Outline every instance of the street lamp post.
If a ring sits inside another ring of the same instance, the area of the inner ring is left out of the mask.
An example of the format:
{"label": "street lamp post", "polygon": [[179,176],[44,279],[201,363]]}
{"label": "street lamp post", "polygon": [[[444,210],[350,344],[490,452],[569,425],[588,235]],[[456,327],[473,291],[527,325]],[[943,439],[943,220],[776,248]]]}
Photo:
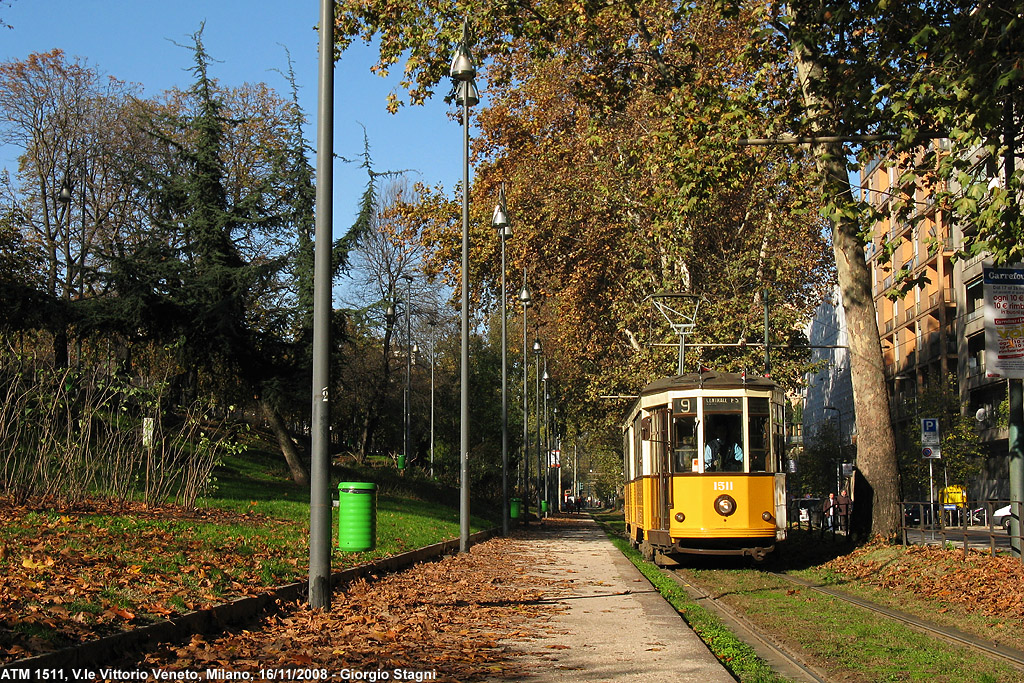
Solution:
{"label": "street lamp post", "polygon": [[557,463],[553,462],[556,466],[552,475],[555,480],[555,493],[557,504],[557,512],[563,512],[563,497],[561,473],[562,472],[560,459],[561,455],[561,444],[559,438],[558,415],[558,405],[553,401],[552,414],[552,423],[554,436],[553,441],[553,450],[559,454]]}
{"label": "street lamp post", "polygon": [[518,296],[519,301],[523,308],[523,353],[522,357],[523,367],[523,434],[522,457],[524,472],[522,486],[523,505],[524,505],[523,515],[525,520],[528,511],[529,493],[529,452],[528,405],[528,361],[527,330],[527,310],[532,302],[531,294],[526,283],[526,272],[524,267],[523,285]]}
{"label": "street lamp post", "polygon": [[431,317],[428,322],[431,329],[431,368],[430,372],[431,382],[430,405],[430,478],[434,477],[435,415],[435,375],[436,339],[435,335],[437,322],[436,318]]}
{"label": "street lamp post", "polygon": [[536,423],[536,452],[538,473],[537,476],[537,502],[538,518],[543,519],[542,511],[541,499],[543,487],[543,465],[541,457],[541,421],[539,412],[541,407],[541,403],[540,384],[541,380],[540,365],[540,358],[542,351],[541,343],[538,337],[533,344],[533,351],[535,358],[535,384],[536,398],[535,405],[538,411]]}
{"label": "street lamp post", "polygon": [[462,38],[453,56],[450,73],[455,89],[455,101],[463,110],[463,154],[464,167],[462,213],[461,310],[460,437],[460,552],[469,552],[470,509],[468,460],[469,436],[469,317],[468,309],[469,291],[468,281],[469,275],[469,108],[479,103],[479,94],[475,84],[476,71],[469,49],[468,18],[463,25]]}
{"label": "street lamp post", "polygon": [[406,341],[405,345],[406,365],[406,379],[403,406],[403,452],[407,465],[410,459],[409,449],[411,440],[411,411],[410,407],[412,352],[411,325],[411,284],[413,277],[409,273],[402,276],[407,281],[407,293],[405,317],[406,321]]}
{"label": "street lamp post", "polygon": [[508,460],[507,369],[507,317],[505,272],[506,268],[506,238],[512,235],[506,212],[504,185],[502,183],[492,219],[492,225],[499,233],[501,252],[501,274],[500,278],[501,306],[501,393],[502,407],[501,411],[502,429],[502,502],[503,506],[502,521],[503,535],[507,536],[510,530],[509,507]]}
{"label": "street lamp post", "polygon": [[313,319],[310,496],[309,580],[308,585],[309,607],[323,610],[330,606],[331,596],[330,580],[332,509],[329,487],[329,384],[331,292],[331,268],[333,209],[332,193],[334,185],[333,181],[334,19],[334,3],[321,0],[319,25],[317,154],[314,267],[314,308]]}
{"label": "street lamp post", "polygon": [[548,503],[549,511],[551,507],[551,499],[549,489],[552,465],[551,458],[551,449],[550,428],[548,418],[548,404],[549,394],[548,383],[550,376],[547,370],[547,362],[545,358],[543,376],[542,374],[543,390],[543,412],[544,434],[544,500]]}
{"label": "street lamp post", "polygon": [[[68,272],[71,287],[73,285],[73,278],[78,277],[78,294],[80,299],[84,297],[84,289],[87,243],[86,190],[85,164],[83,161],[79,167],[80,195],[81,225],[81,245],[76,274],[69,261]],[[72,187],[69,179],[65,179],[57,197],[58,201],[66,207],[67,229],[69,236],[71,232]],[[79,334],[76,346],[76,367],[81,366],[81,337]],[[67,347],[65,343],[64,347],[65,351]]]}

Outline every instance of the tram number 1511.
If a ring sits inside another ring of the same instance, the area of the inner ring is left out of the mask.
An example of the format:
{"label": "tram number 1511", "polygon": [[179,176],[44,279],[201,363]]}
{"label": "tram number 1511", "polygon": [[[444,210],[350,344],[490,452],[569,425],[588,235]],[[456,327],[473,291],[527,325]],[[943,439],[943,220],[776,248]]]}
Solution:
{"label": "tram number 1511", "polygon": [[729,481],[717,481],[713,483],[712,489],[716,491],[733,491],[733,482]]}

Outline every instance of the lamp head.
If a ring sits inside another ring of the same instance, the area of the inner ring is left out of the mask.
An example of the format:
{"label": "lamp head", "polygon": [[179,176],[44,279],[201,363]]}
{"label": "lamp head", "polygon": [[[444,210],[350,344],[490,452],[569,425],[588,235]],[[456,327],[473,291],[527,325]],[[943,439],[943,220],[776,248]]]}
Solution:
{"label": "lamp head", "polygon": [[453,57],[450,69],[450,75],[453,80],[460,81],[467,81],[475,78],[476,70],[472,62],[472,58],[467,49],[460,45],[457,49]]}
{"label": "lamp head", "polygon": [[522,288],[519,293],[518,298],[521,304],[525,307],[530,306],[532,302],[532,297],[527,285],[524,283]]}
{"label": "lamp head", "polygon": [[506,203],[504,189],[504,184],[502,184],[499,191],[498,201],[495,207],[491,223],[492,227],[499,231],[499,234],[506,235],[506,230],[509,226],[509,223],[505,207]]}
{"label": "lamp head", "polygon": [[457,105],[462,106],[464,105],[470,107],[476,106],[479,102],[479,92],[474,80],[461,80],[456,83],[455,101]]}
{"label": "lamp head", "polygon": [[469,48],[469,38],[468,17],[463,23],[461,40],[457,46],[452,58],[450,69],[450,77],[454,80],[460,82],[472,80],[476,76],[476,71]]}

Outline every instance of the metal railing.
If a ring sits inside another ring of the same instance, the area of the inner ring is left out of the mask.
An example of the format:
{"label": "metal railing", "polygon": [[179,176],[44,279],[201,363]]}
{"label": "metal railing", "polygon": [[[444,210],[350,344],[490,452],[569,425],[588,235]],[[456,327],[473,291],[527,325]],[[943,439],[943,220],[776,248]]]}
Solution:
{"label": "metal railing", "polygon": [[849,524],[853,508],[853,502],[843,505],[837,502],[832,514],[826,515],[824,509],[824,500],[819,498],[798,498],[789,502],[787,512],[788,528],[793,529],[805,529],[809,531],[819,530],[823,536],[827,533],[831,533],[834,538],[838,534],[847,535],[849,531]]}
{"label": "metal railing", "polygon": [[[995,500],[981,501],[968,501],[958,504],[901,501],[902,518],[901,535],[904,546],[912,544],[911,537],[918,537],[923,543],[961,544],[965,559],[970,548],[978,549],[986,547],[993,556],[1000,550],[1008,551],[1021,548],[1024,534],[1020,525],[1015,536],[1006,521],[1010,519],[1024,520],[1024,503]],[[1007,514],[995,515],[1006,507],[1010,507]],[[1020,558],[1024,563],[1024,553]]]}

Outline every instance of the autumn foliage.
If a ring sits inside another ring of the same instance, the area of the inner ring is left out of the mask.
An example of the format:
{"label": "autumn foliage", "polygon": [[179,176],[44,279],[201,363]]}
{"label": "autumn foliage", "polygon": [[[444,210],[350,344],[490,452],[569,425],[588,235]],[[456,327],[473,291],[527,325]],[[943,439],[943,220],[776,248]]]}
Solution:
{"label": "autumn foliage", "polygon": [[[540,336],[568,418],[580,425],[618,417],[619,407],[600,402],[602,394],[627,394],[675,369],[674,352],[654,345],[678,341],[648,301],[659,292],[684,292],[705,299],[691,342],[722,345],[763,338],[764,292],[769,290],[771,337],[777,348],[773,376],[793,383],[803,370],[804,352],[791,330],[819,301],[832,276],[827,238],[817,215],[808,159],[796,149],[752,150],[734,144],[768,115],[749,102],[749,90],[763,86],[741,64],[753,27],[749,15],[720,21],[712,9],[698,5],[677,13],[655,4],[582,8],[572,3],[540,3],[528,11],[496,10],[478,21],[499,25],[508,33],[480,33],[478,47],[486,59],[486,99],[474,116],[470,283],[475,297],[491,311],[506,302],[513,310],[524,275],[533,295],[528,336]],[[458,281],[459,201],[443,188],[419,187],[419,196],[405,208],[406,239],[421,239],[429,252],[431,268],[454,286]],[[390,51],[401,42],[416,55],[407,65],[420,92],[436,73],[431,71],[440,46],[424,34],[397,34],[366,6],[346,8],[345,14],[380,32],[382,66],[398,55]],[[727,370],[762,371],[763,361],[758,352],[710,346],[690,352],[689,369],[700,363]],[[499,242],[488,222],[503,183],[513,235],[508,244],[507,292],[500,292]],[[429,20],[430,4],[400,19],[410,25]],[[785,66],[756,78],[786,80]],[[376,10],[402,3],[376,2]]]}

